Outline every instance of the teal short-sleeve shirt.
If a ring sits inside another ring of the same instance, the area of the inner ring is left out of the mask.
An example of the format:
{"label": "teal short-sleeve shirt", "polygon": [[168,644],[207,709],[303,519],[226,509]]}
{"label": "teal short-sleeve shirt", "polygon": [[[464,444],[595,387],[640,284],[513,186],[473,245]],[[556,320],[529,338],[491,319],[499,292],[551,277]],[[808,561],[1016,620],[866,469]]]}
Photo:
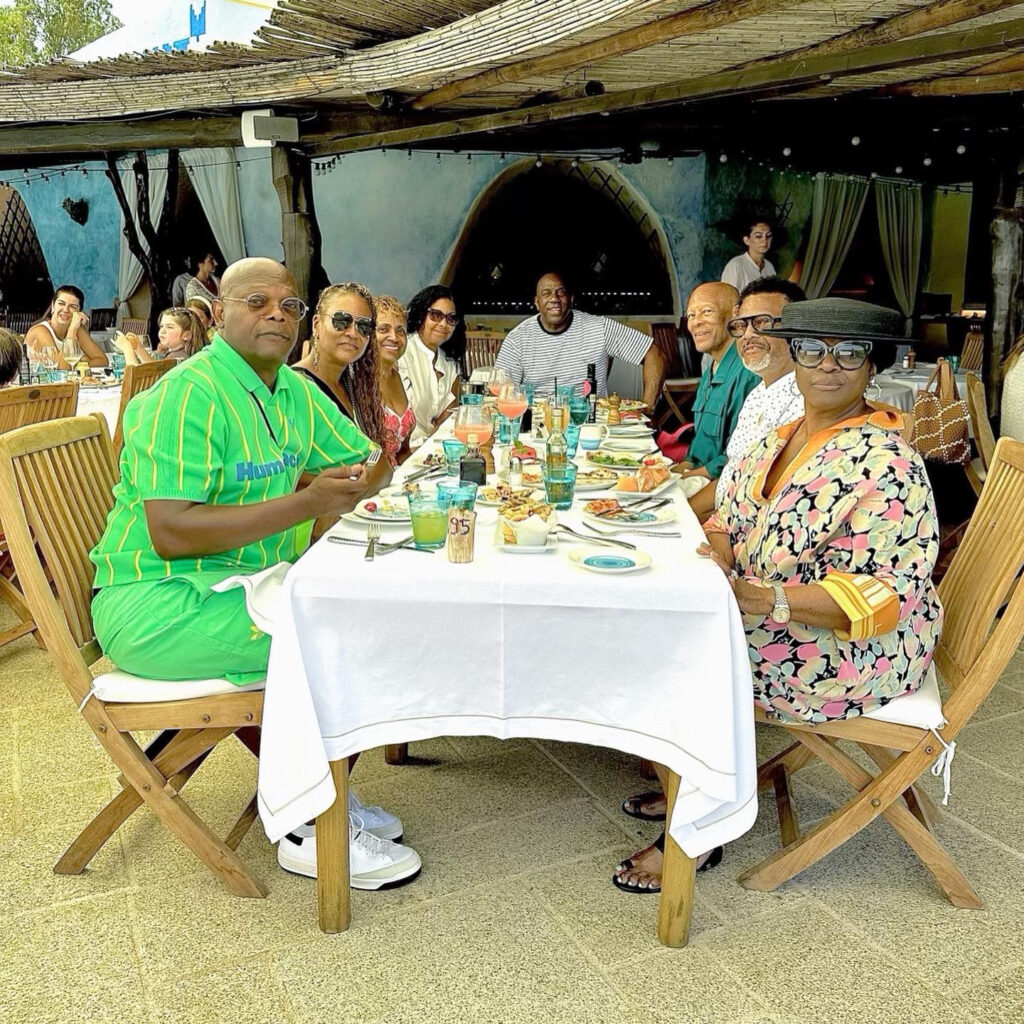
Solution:
{"label": "teal short-sleeve shirt", "polygon": [[210,345],[166,374],[157,384],[135,397],[125,409],[122,426],[124,442],[120,463],[121,479],[114,489],[115,502],[102,537],[89,556],[96,567],[95,587],[189,575],[212,581],[237,572],[255,572],[281,561],[295,561],[308,544],[309,524],[301,524],[231,551],[197,558],[166,560],[156,554],[148,530],[143,502],[154,499],[183,500],[220,505],[243,505],[292,494],[302,472],[361,462],[375,446],[352,422],[339,415],[325,395],[288,367],[279,369],[273,391],[232,347],[218,335]]}

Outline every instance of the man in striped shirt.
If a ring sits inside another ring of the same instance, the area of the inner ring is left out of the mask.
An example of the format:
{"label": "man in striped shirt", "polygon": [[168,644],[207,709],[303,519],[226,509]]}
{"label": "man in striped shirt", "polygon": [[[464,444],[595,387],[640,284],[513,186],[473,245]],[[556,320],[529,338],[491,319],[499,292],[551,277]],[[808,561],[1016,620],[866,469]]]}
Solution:
{"label": "man in striped shirt", "polygon": [[[283,561],[294,562],[308,544],[311,521],[322,518],[322,527],[353,506],[365,488],[362,462],[374,445],[316,389],[285,365],[305,309],[289,271],[270,259],[246,259],[234,264],[224,275],[221,298],[215,304],[220,330],[211,345],[182,363],[129,403],[124,413],[120,478],[105,532],[90,556],[96,568],[93,614],[99,644],[121,669],[146,677],[171,680],[225,678],[239,685],[266,677],[270,639],[249,618],[241,588],[215,593],[211,586],[237,573],[254,573]],[[318,473],[306,489],[295,491],[301,473]]]}
{"label": "man in striped shirt", "polygon": [[648,335],[623,325],[610,318],[589,314],[573,309],[573,296],[562,275],[547,272],[538,280],[534,301],[539,315],[520,322],[504,339],[495,366],[507,370],[515,381],[534,385],[540,391],[552,391],[556,377],[559,385],[579,387],[587,378],[587,364],[596,365],[597,395],[607,395],[608,360],[613,357],[643,367],[643,400],[651,410],[659,398],[667,367],[660,351]]}

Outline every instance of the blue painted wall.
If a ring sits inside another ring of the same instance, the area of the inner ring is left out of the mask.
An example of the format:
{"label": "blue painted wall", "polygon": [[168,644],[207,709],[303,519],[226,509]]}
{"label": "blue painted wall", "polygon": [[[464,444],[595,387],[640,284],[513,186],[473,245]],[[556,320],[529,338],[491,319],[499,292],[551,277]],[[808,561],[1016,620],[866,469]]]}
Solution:
{"label": "blue painted wall", "polygon": [[244,236],[248,255],[283,260],[283,249],[281,241],[281,220],[280,205],[273,183],[269,151],[236,148],[235,153],[239,166],[239,188]]}
{"label": "blue painted wall", "polygon": [[[16,186],[31,215],[53,284],[73,283],[85,292],[87,308],[110,306],[116,293],[119,252],[119,209],[112,187],[103,172],[104,164],[91,162],[83,165],[89,174],[68,170],[64,178],[58,171],[46,181],[38,180]],[[75,200],[85,198],[89,205],[89,216],[86,225],[75,224],[61,205],[67,196]]]}

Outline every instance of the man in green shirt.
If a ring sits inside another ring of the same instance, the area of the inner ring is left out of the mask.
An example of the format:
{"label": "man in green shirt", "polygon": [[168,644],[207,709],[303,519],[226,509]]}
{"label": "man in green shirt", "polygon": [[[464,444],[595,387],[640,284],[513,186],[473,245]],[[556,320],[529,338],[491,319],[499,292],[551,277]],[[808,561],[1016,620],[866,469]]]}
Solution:
{"label": "man in green shirt", "polygon": [[[171,680],[223,678],[239,684],[265,679],[271,639],[251,621],[242,588],[216,592],[210,588],[230,576],[255,573],[283,561],[294,562],[308,544],[312,520],[314,534],[353,507],[368,487],[362,461],[375,446],[316,387],[284,365],[306,310],[288,270],[270,259],[244,259],[227,268],[221,283],[221,298],[213,304],[219,331],[211,345],[185,361],[129,403],[124,413],[121,477],[103,536],[90,554],[96,570],[93,616],[98,641],[119,668],[144,677]],[[350,790],[350,876],[353,887],[375,890],[411,880],[420,872],[420,858],[413,849],[390,841],[401,837],[402,822],[379,807],[364,807]],[[315,838],[311,824],[281,840],[277,859],[287,870],[316,877]],[[302,473],[316,473],[305,489],[295,490]]]}
{"label": "man in green shirt", "polygon": [[711,361],[702,375],[694,401],[694,436],[682,475],[717,479],[727,460],[726,447],[747,394],[759,383],[759,378],[744,366],[726,326],[738,309],[739,295],[732,285],[719,282],[701,284],[692,292],[687,302],[686,323],[698,351],[709,356]]}

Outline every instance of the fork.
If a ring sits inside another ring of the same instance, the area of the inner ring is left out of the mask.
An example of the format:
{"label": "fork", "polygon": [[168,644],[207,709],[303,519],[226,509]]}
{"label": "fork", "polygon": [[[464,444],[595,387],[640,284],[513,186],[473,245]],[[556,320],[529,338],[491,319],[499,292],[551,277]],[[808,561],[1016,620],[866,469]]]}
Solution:
{"label": "fork", "polygon": [[636,546],[627,542],[613,539],[609,537],[596,537],[576,532],[564,524],[559,522],[552,532],[563,532],[590,543],[602,543],[622,547],[631,550],[637,550]]}
{"label": "fork", "polygon": [[376,544],[381,535],[381,528],[379,523],[370,523],[367,529],[367,539],[368,543],[364,556],[365,560],[372,561],[374,558]]}
{"label": "fork", "polygon": [[609,530],[600,530],[588,523],[584,522],[583,526],[599,536],[604,537],[612,537],[621,534],[634,534],[642,536],[653,537],[679,538],[683,535],[677,531],[663,531],[651,529],[644,529],[639,527],[631,528],[621,528]]}
{"label": "fork", "polygon": [[366,458],[364,464],[367,468],[371,468],[377,464],[381,457],[381,448],[373,448]]}

